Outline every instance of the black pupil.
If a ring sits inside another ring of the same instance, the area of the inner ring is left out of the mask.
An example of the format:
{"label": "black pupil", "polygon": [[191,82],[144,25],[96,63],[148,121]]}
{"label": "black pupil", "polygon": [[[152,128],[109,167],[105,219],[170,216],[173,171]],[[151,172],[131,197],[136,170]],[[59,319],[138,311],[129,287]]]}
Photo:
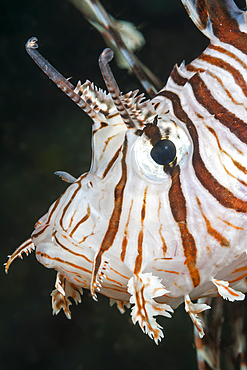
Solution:
{"label": "black pupil", "polygon": [[176,155],[176,148],[173,142],[167,139],[165,139],[157,142],[152,149],[150,153],[152,158],[157,164],[164,165],[164,166],[169,164],[175,159]]}

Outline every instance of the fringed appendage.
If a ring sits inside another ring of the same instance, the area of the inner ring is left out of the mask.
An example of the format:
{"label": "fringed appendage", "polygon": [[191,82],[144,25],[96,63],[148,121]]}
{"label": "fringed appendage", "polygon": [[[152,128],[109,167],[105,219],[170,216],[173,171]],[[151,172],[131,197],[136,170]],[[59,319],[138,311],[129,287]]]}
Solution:
{"label": "fringed appendage", "polygon": [[117,306],[117,307],[121,314],[124,314],[125,312],[125,308],[129,309],[131,306],[129,302],[122,301],[110,298],[110,303],[109,301],[111,308],[115,303]]}
{"label": "fringed appendage", "polygon": [[93,121],[95,120],[101,122],[101,118],[87,102],[83,100],[79,93],[79,90],[82,84],[79,82],[77,87],[74,86],[49,63],[38,51],[37,38],[33,37],[28,40],[25,47],[28,54],[41,69],[57,86],[60,89],[83,110],[87,114],[91,117]]}
{"label": "fringed appendage", "polygon": [[55,285],[56,289],[52,291],[51,295],[52,297],[52,303],[53,315],[57,315],[60,311],[62,309],[63,309],[65,314],[68,319],[71,319],[71,312],[69,308],[69,307],[72,303],[71,302],[68,298],[69,297],[73,298],[76,304],[81,303],[81,296],[83,292],[82,288],[74,284],[69,282],[64,276],[57,272],[57,276]]}
{"label": "fringed appendage", "polygon": [[160,304],[153,299],[168,293],[168,292],[161,283],[161,280],[157,277],[152,275],[152,273],[147,273],[143,274],[141,273],[133,276],[128,283],[128,292],[131,294],[130,303],[135,305],[132,308],[131,316],[134,324],[138,322],[140,326],[144,333],[148,334],[150,338],[154,340],[156,344],[165,336],[162,331],[162,327],[158,324],[153,316],[162,315],[170,318],[171,316],[169,312],[173,313],[173,309],[169,305],[165,304]]}
{"label": "fringed appendage", "polygon": [[234,290],[234,289],[229,287],[229,283],[226,281],[214,279],[212,279],[213,285],[214,283],[218,290],[218,292],[223,298],[232,302],[236,300],[239,301],[239,300],[243,300],[245,299],[245,295],[242,292]]}
{"label": "fringed appendage", "polygon": [[35,251],[35,246],[30,237],[29,239],[24,242],[21,246],[16,249],[16,250],[12,255],[8,256],[8,260],[7,263],[3,264],[5,265],[5,272],[8,273],[9,268],[12,262],[18,257],[22,259],[23,258],[22,254],[25,253],[27,255],[33,251],[34,249]]}
{"label": "fringed appendage", "polygon": [[103,281],[106,277],[106,273],[109,272],[109,266],[108,266],[110,259],[104,256],[101,260],[100,265],[101,266],[97,267],[97,256],[96,256],[94,264],[94,269],[92,275],[91,284],[90,289],[92,298],[96,301],[98,300],[97,297],[96,291],[99,292],[102,286]]}
{"label": "fringed appendage", "polygon": [[185,295],[184,299],[185,303],[185,311],[188,312],[189,315],[197,330],[199,334],[199,337],[202,338],[205,334],[204,332],[202,323],[198,317],[198,313],[199,314],[202,312],[211,308],[209,305],[202,303],[203,304],[197,303],[195,304],[191,302],[189,295]]}

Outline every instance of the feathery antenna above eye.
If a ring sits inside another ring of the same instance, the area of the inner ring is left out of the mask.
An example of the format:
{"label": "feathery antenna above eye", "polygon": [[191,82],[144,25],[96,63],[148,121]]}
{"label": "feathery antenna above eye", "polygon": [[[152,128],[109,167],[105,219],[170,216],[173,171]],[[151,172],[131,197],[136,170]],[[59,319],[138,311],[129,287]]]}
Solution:
{"label": "feathery antenna above eye", "polygon": [[109,48],[105,48],[107,49],[104,49],[99,58],[99,64],[101,71],[103,77],[108,90],[117,109],[123,120],[128,127],[132,128],[136,127],[129,113],[121,99],[120,95],[121,95],[119,88],[116,81],[110,68],[109,63],[113,58],[114,54],[112,50]]}
{"label": "feathery antenna above eye", "polygon": [[102,121],[98,115],[91,107],[87,102],[83,100],[81,96],[77,93],[81,84],[79,80],[77,87],[70,83],[68,79],[63,76],[37,51],[38,46],[37,41],[39,40],[35,37],[31,37],[27,42],[25,46],[26,50],[29,55],[34,61],[41,69],[57,86],[61,90],[82,109],[94,120]]}

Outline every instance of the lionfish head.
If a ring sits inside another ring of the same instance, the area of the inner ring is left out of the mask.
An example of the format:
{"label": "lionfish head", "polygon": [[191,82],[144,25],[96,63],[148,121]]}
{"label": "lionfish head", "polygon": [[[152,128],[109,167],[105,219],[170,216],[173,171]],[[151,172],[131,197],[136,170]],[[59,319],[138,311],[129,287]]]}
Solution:
{"label": "lionfish head", "polygon": [[[97,301],[97,291],[110,298],[110,304],[116,303],[121,312],[132,304],[132,320],[157,343],[163,337],[163,333],[154,316],[161,315],[168,317],[182,301],[201,337],[205,334],[197,315],[211,307],[204,303],[192,303],[191,299],[220,295],[232,301],[244,299],[244,294],[234,288],[246,291],[246,253],[245,238],[247,203],[245,198],[246,184],[242,178],[247,172],[243,164],[246,140],[243,128],[247,125],[237,115],[240,103],[233,105],[233,97],[229,109],[235,109],[236,116],[223,107],[223,100],[240,89],[236,82],[243,88],[243,81],[230,65],[219,60],[219,56],[229,58],[243,66],[240,56],[234,59],[231,45],[229,51],[224,42],[212,43],[203,55],[189,65],[175,66],[166,86],[151,100],[146,100],[137,91],[121,94],[109,65],[114,53],[109,49],[105,49],[98,60],[109,93],[105,93],[88,81],[75,87],[46,61],[37,51],[37,39],[31,38],[26,45],[27,52],[48,76],[81,108],[92,118],[92,164],[89,172],[82,175],[77,179],[63,171],[56,173],[71,184],[63,194],[37,223],[31,237],[16,250],[6,263],[6,272],[14,259],[35,250],[38,261],[48,268],[53,268],[57,271],[56,288],[52,293],[53,312],[57,314],[62,309],[69,318],[70,296],[78,303],[83,288],[90,289],[92,297]],[[213,9],[209,5],[207,25],[204,12],[198,8],[195,2],[184,1],[189,7],[195,23],[209,35],[213,32],[218,36],[222,29],[215,26],[216,21]],[[219,2],[219,13],[226,14],[227,5]],[[221,73],[222,65],[233,78]],[[211,74],[209,65],[216,67]]]}

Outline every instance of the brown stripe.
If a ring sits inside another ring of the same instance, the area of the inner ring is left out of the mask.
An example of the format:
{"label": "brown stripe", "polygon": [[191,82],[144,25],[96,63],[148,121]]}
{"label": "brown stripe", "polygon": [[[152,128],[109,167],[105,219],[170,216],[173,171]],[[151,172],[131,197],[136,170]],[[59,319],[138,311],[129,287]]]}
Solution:
{"label": "brown stripe", "polygon": [[184,77],[179,74],[177,64],[176,64],[173,69],[170,76],[177,85],[182,86],[183,86],[187,83],[188,79]]}
{"label": "brown stripe", "polygon": [[243,52],[243,53],[247,54],[247,34],[240,31],[238,23],[236,19],[232,17],[227,8],[227,2],[222,0],[218,1],[207,1],[207,10],[212,24],[214,35],[218,38],[224,43],[232,45]]}
{"label": "brown stripe", "polygon": [[108,228],[106,232],[97,255],[95,258],[94,269],[92,277],[91,286],[91,292],[94,296],[96,278],[101,262],[104,251],[105,252],[111,247],[113,243],[119,227],[120,218],[122,210],[123,196],[126,183],[127,179],[127,167],[126,163],[127,147],[128,145],[126,135],[125,140],[123,145],[121,162],[122,168],[122,175],[118,183],[115,188],[114,197],[114,208],[111,216],[109,222]]}
{"label": "brown stripe", "polygon": [[[52,216],[58,205],[60,201],[64,195],[65,193],[59,197],[53,205],[51,211],[50,209],[48,220],[47,218],[46,224],[49,224]],[[85,175],[80,176],[78,180],[73,183],[73,185],[76,183],[80,184],[83,179],[87,176],[87,173],[83,174]]]}
{"label": "brown stripe", "polygon": [[128,240],[129,233],[128,229],[129,225],[130,217],[133,204],[133,199],[132,199],[128,215],[128,217],[125,228],[124,233],[123,241],[122,242],[121,253],[120,258],[122,262],[124,262]]}
{"label": "brown stripe", "polygon": [[227,225],[232,227],[238,230],[244,230],[244,228],[234,225],[228,221],[223,219],[219,218],[220,220],[227,224]]}
{"label": "brown stripe", "polygon": [[114,196],[114,207],[109,223],[109,225],[104,238],[101,245],[100,251],[104,252],[108,250],[111,246],[112,245],[119,227],[120,218],[122,210],[123,197],[124,189],[126,184],[127,178],[127,168],[125,160],[126,159],[127,149],[127,140],[125,137],[125,141],[123,147],[122,154],[122,158],[121,162],[122,166],[122,175],[117,185],[116,186]]}
{"label": "brown stripe", "polygon": [[167,250],[167,246],[164,238],[162,234],[162,226],[160,226],[159,232],[162,243],[163,256],[165,257]]}
{"label": "brown stripe", "polygon": [[[99,164],[102,159],[103,158],[108,145],[111,140],[118,136],[118,134],[114,134],[116,135],[113,135],[107,138],[107,141],[106,139],[105,144],[100,156],[97,163],[97,169],[99,166]],[[121,147],[120,148],[121,150]]]}
{"label": "brown stripe", "polygon": [[94,235],[94,230],[96,226],[96,223],[94,223],[91,233],[83,237],[79,242],[79,244],[81,244],[85,242],[87,238],[93,235]]}
{"label": "brown stripe", "polygon": [[76,196],[78,192],[81,188],[81,182],[77,182],[78,186],[76,190],[75,190],[70,198],[69,202],[66,205],[63,210],[62,217],[61,215],[60,221],[60,225],[63,230],[64,230],[63,225],[63,219],[67,210]]}
{"label": "brown stripe", "polygon": [[247,174],[247,170],[246,167],[242,166],[240,163],[235,160],[232,159],[232,160],[234,164],[239,170],[245,174]]}
{"label": "brown stripe", "polygon": [[[160,224],[159,232],[162,243],[163,257],[165,257],[167,250],[167,246],[164,238],[162,232],[162,224]],[[160,221],[160,216],[161,204],[161,200],[159,199],[158,215],[159,223]]]}
{"label": "brown stripe", "polygon": [[245,82],[245,80],[240,72],[235,68],[230,65],[230,64],[219,58],[202,53],[198,58],[198,59],[206,62],[210,64],[218,67],[230,73],[234,79],[236,84],[241,88],[245,96],[247,96],[247,86]]}
{"label": "brown stripe", "polygon": [[111,267],[109,269],[118,275],[125,279],[129,280],[129,277],[122,274],[118,271],[114,269]]}
{"label": "brown stripe", "polygon": [[220,161],[222,166],[228,175],[230,176],[241,183],[243,185],[246,187],[247,187],[247,183],[236,176],[233,175],[227,168],[223,162],[220,155],[218,155]]}
{"label": "brown stripe", "polygon": [[94,135],[100,130],[106,127],[108,127],[108,124],[105,122],[101,122],[99,127],[97,129],[93,130],[93,135]]}
{"label": "brown stripe", "polygon": [[192,161],[195,173],[198,179],[201,183],[210,193],[217,201],[225,207],[234,209],[239,212],[247,213],[247,202],[244,201],[238,198],[231,192],[226,188],[219,183],[207,169],[200,155],[198,135],[197,131],[193,123],[189,118],[186,113],[182,108],[181,103],[179,97],[175,93],[168,91],[162,91],[157,95],[163,96],[171,100],[173,105],[173,109],[175,114],[178,119],[186,124],[188,130],[190,135],[193,142],[193,150]]}
{"label": "brown stripe", "polygon": [[117,283],[119,287],[120,286],[123,286],[123,284],[116,280],[112,279],[111,279],[107,276],[105,277],[106,281],[110,281],[111,283],[111,287],[108,288],[112,289],[112,285],[113,287],[115,284],[115,287]]}
{"label": "brown stripe", "polygon": [[211,114],[239,138],[242,142],[247,143],[247,137],[246,122],[243,121],[230,112],[223,106],[214,98],[204,82],[199,75],[200,74],[195,74],[189,81],[192,87],[195,96],[198,102]]}
{"label": "brown stripe", "polygon": [[222,149],[218,136],[213,128],[207,125],[205,125],[206,127],[215,138],[217,142],[217,144],[220,150],[221,151],[226,155],[232,159],[232,158],[226,151]]}
{"label": "brown stripe", "polygon": [[[235,99],[233,97],[231,93],[225,86],[222,80],[217,76],[213,73],[207,70],[207,72],[211,77],[216,79],[221,86],[223,90],[224,90],[228,97],[234,104],[239,105],[241,105],[246,111],[246,107],[244,107],[242,103],[240,103]],[[186,68],[188,71],[193,72],[198,72],[202,73],[206,71],[205,69],[201,68],[197,68],[191,64],[189,64]]]}
{"label": "brown stripe", "polygon": [[159,108],[160,102],[159,102],[154,105],[154,109],[157,110],[158,106]]}
{"label": "brown stripe", "polygon": [[205,3],[205,0],[197,0],[196,5],[196,10],[200,20],[200,25],[202,29],[205,29],[207,27],[208,15],[207,11],[207,7]]}
{"label": "brown stripe", "polygon": [[170,273],[173,274],[180,275],[180,272],[168,270],[154,268],[156,271],[169,273],[170,275]]}
{"label": "brown stripe", "polygon": [[189,231],[187,225],[187,210],[186,201],[182,191],[180,179],[180,169],[178,165],[171,170],[171,177],[172,183],[168,193],[169,198],[170,206],[172,214],[180,229],[182,243],[185,257],[186,257],[186,262],[194,287],[198,286],[200,282],[200,275],[198,270],[196,266],[197,250],[196,246],[195,241],[192,235]]}
{"label": "brown stripe", "polygon": [[[242,166],[240,163],[235,160],[224,150],[222,148],[217,135],[213,128],[211,127],[206,125],[207,129],[214,135],[218,145],[219,149],[226,155],[231,159],[234,164],[239,170],[245,174],[247,174],[247,170],[246,167]],[[243,154],[242,152],[241,154]]]}
{"label": "brown stripe", "polygon": [[111,291],[123,293],[127,293],[127,292],[126,288],[121,289],[120,287],[116,288],[113,288],[113,286],[107,286],[109,287],[102,285],[102,289],[107,290],[109,291],[105,292],[107,293],[101,292],[101,294],[106,296],[109,300],[110,299],[116,300],[115,296],[113,296],[108,292]]}
{"label": "brown stripe", "polygon": [[57,257],[52,257],[45,253],[43,253],[39,251],[37,251],[36,254],[36,256],[44,257],[51,260],[54,260],[62,264],[62,265],[66,264],[65,265],[71,266],[78,269],[83,271],[91,275],[91,271],[80,266],[75,264],[68,261],[66,261]]}
{"label": "brown stripe", "polygon": [[134,274],[138,274],[141,270],[142,260],[143,256],[142,253],[143,235],[143,228],[142,228],[139,233],[138,238],[138,249],[137,251],[138,253],[135,261]]}
{"label": "brown stripe", "polygon": [[238,62],[243,68],[247,70],[247,64],[242,61],[244,60],[242,60],[233,53],[223,48],[223,47],[212,44],[211,43],[208,47],[208,49],[211,49],[219,52],[228,56]]}
{"label": "brown stripe", "polygon": [[118,112],[114,113],[110,115],[106,115],[108,116],[105,118],[110,119],[117,117],[115,116],[120,116]]}
{"label": "brown stripe", "polygon": [[[237,105],[241,105],[243,108],[243,104],[235,100],[229,90],[227,89],[226,88],[223,82],[218,76],[207,70],[207,72],[212,78],[216,79],[229,98],[233,103]],[[186,65],[186,69],[191,72],[193,71],[194,72],[202,73],[206,71],[206,69],[198,68],[191,64],[187,66]],[[246,109],[245,106],[244,108]],[[196,114],[198,115],[197,112]],[[202,116],[201,118],[203,118]]]}
{"label": "brown stripe", "polygon": [[146,213],[146,200],[148,187],[147,185],[144,192],[143,203],[141,213],[141,223],[143,227],[145,225],[143,225]]}
{"label": "brown stripe", "polygon": [[235,282],[239,281],[247,277],[247,273],[246,273],[242,275],[237,277],[238,278],[236,278],[232,280],[227,281],[230,283],[228,284],[231,284]]}
{"label": "brown stripe", "polygon": [[73,223],[75,214],[76,214],[77,210],[74,210],[73,214],[70,216],[70,220],[69,224],[68,229],[71,228],[71,227]]}
{"label": "brown stripe", "polygon": [[80,257],[84,258],[87,262],[92,263],[94,262],[90,260],[84,255],[79,253],[77,253],[73,251],[69,248],[68,248],[60,242],[56,236],[55,234],[54,237],[56,241],[56,242],[61,248],[74,255],[78,257]]}
{"label": "brown stripe", "polygon": [[[238,169],[246,174],[247,172],[246,168],[242,166],[239,162],[235,161],[225,150],[223,150],[221,146],[217,135],[213,128],[210,127],[206,125],[207,129],[213,134],[217,142],[219,148],[222,153],[223,153],[231,159],[233,163]],[[227,174],[235,179],[241,183],[245,186],[247,186],[247,183],[235,176],[228,170],[222,161],[221,157],[219,154],[219,159],[223,168],[224,168]]]}
{"label": "brown stripe", "polygon": [[215,229],[212,227],[210,222],[206,217],[202,210],[201,202],[199,200],[197,196],[196,198],[197,202],[200,209],[202,215],[205,221],[208,233],[216,240],[217,240],[222,247],[230,247],[230,242],[220,233]]}
{"label": "brown stripe", "polygon": [[135,263],[134,273],[137,274],[141,271],[142,262],[143,256],[143,238],[144,234],[143,233],[144,225],[144,221],[146,213],[146,201],[148,186],[146,186],[144,193],[143,202],[141,212],[141,229],[138,236],[138,252]]}
{"label": "brown stripe", "polygon": [[104,173],[103,174],[102,178],[106,178],[105,177],[117,159],[121,150],[122,146],[120,146],[112,158],[109,162],[105,169]]}
{"label": "brown stripe", "polygon": [[121,249],[121,253],[120,258],[123,263],[125,258],[127,246],[128,240],[127,238],[128,236],[126,229],[125,231],[122,243]]}
{"label": "brown stripe", "polygon": [[242,272],[247,270],[247,266],[243,266],[239,268],[238,268],[233,271],[232,270],[232,274],[239,272]]}
{"label": "brown stripe", "polygon": [[90,207],[90,206],[88,203],[87,209],[87,213],[75,226],[72,230],[70,234],[69,234],[71,238],[72,236],[79,226],[87,220],[88,220],[89,217],[91,212]]}
{"label": "brown stripe", "polygon": [[57,207],[60,201],[63,196],[62,194],[55,202],[52,207],[51,211],[49,212],[49,216],[46,222],[48,225],[50,222],[51,218]]}
{"label": "brown stripe", "polygon": [[46,224],[41,230],[37,232],[35,229],[31,235],[32,238],[35,238],[42,234],[50,225],[51,224]]}

